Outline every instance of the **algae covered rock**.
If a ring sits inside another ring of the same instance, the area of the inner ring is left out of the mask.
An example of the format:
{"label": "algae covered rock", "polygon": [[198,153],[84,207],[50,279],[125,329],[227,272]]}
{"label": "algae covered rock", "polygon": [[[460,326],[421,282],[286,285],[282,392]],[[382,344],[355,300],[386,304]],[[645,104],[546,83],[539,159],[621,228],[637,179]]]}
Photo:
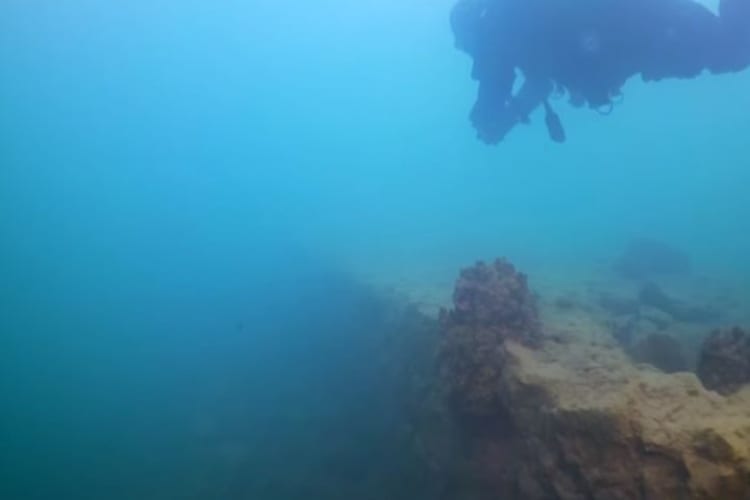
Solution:
{"label": "algae covered rock", "polygon": [[735,328],[728,330],[716,330],[707,338],[702,347],[698,367],[698,374],[703,383],[707,388],[724,394],[728,394],[735,391],[745,384],[750,383],[750,333],[746,332],[739,328]]}
{"label": "algae covered rock", "polygon": [[497,259],[491,264],[480,262],[462,271],[456,284],[453,296],[453,309],[447,313],[446,326],[461,325],[492,328],[502,339],[511,338],[524,342],[533,342],[538,334],[539,327],[536,301],[528,286],[526,276],[516,270],[512,264],[505,259]]}
{"label": "algae covered rock", "polygon": [[[480,264],[463,272],[456,288],[454,309],[442,315],[441,382],[450,399],[459,441],[456,470],[466,481],[444,498],[531,500],[750,500],[750,387],[728,398],[706,389],[694,374],[684,372],[668,374],[634,362],[608,336],[586,331],[563,331],[542,335],[534,300],[524,277],[503,260],[491,266]],[[675,340],[662,334],[646,337],[640,347],[651,363],[671,372],[683,368],[683,360],[674,354]],[[723,346],[747,346],[747,335],[735,333],[708,343]],[[735,355],[738,370],[745,357]]]}
{"label": "algae covered rock", "polygon": [[518,345],[509,345],[505,372],[502,391],[518,437],[516,456],[524,457],[517,477],[524,477],[516,485],[517,499],[637,499],[660,500],[709,499],[750,499],[750,407],[745,400],[727,400],[705,390],[694,375],[686,373],[670,375],[634,366],[618,350],[575,340],[563,345],[546,344],[541,350],[533,351]]}
{"label": "algae covered rock", "polygon": [[539,322],[536,301],[528,286],[526,277],[517,271],[507,260],[499,259],[491,264],[480,262],[462,271],[455,287],[452,310],[441,312],[441,320],[443,336],[440,350],[441,370],[446,390],[459,412],[477,415],[497,413],[499,406],[498,383],[503,369],[502,348],[505,341],[511,339],[530,345],[539,341]]}

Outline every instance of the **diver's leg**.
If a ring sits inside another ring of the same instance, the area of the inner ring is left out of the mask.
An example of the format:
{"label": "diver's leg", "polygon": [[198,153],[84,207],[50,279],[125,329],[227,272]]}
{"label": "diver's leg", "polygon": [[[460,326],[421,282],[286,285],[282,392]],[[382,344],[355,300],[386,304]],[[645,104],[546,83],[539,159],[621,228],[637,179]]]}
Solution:
{"label": "diver's leg", "polygon": [[538,106],[549,96],[553,89],[552,83],[549,79],[528,77],[516,95],[511,95],[510,92],[499,92],[497,85],[487,85],[485,81],[480,83],[478,98],[471,114],[471,120],[477,130],[480,139],[489,144],[498,144],[518,122],[527,122],[530,114]]}
{"label": "diver's leg", "polygon": [[506,72],[496,73],[489,77],[480,78],[477,99],[471,111],[470,118],[477,132],[478,137],[484,142],[490,144],[498,144],[518,121],[510,108],[512,86],[515,76],[512,68],[508,68]]}
{"label": "diver's leg", "polygon": [[513,97],[511,105],[513,112],[519,121],[528,121],[529,116],[544,100],[548,98],[553,89],[553,85],[550,79],[527,76],[525,81],[518,93]]}

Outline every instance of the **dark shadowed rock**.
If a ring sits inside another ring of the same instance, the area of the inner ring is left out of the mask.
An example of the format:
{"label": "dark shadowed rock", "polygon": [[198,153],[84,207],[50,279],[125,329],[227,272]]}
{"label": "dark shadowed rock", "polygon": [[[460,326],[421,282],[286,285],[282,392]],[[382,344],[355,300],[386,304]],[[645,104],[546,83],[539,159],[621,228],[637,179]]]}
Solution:
{"label": "dark shadowed rock", "polygon": [[725,394],[732,393],[745,384],[750,383],[750,333],[736,327],[729,330],[716,330],[705,340],[701,352],[698,367],[698,375],[706,388]]}
{"label": "dark shadowed rock", "polygon": [[622,255],[616,262],[614,266],[615,271],[622,276],[629,279],[648,279],[656,276],[665,275],[684,274],[690,271],[690,261],[688,256],[681,251],[663,242],[654,239],[640,238],[630,242]]}
{"label": "dark shadowed rock", "polygon": [[633,343],[637,337],[638,332],[637,317],[627,316],[625,317],[618,317],[607,322],[607,325],[612,335],[621,346],[628,349]]}
{"label": "dark shadowed rock", "polygon": [[681,346],[677,340],[672,336],[660,333],[653,333],[639,340],[629,351],[630,356],[634,361],[651,365],[666,373],[673,373],[687,370],[687,363],[683,355]]}
{"label": "dark shadowed rock", "polygon": [[652,282],[647,282],[641,289],[638,296],[641,304],[647,306],[660,310],[679,321],[689,323],[705,323],[717,320],[721,316],[720,312],[708,306],[692,305],[671,297],[664,292],[662,288]]}
{"label": "dark shadowed rock", "polygon": [[654,324],[658,330],[663,330],[669,327],[674,322],[674,318],[666,312],[655,308],[647,307],[648,306],[640,308],[640,317]]}
{"label": "dark shadowed rock", "polygon": [[661,287],[652,282],[647,282],[640,290],[638,296],[641,303],[650,307],[667,312],[675,307],[675,300],[668,296]]}

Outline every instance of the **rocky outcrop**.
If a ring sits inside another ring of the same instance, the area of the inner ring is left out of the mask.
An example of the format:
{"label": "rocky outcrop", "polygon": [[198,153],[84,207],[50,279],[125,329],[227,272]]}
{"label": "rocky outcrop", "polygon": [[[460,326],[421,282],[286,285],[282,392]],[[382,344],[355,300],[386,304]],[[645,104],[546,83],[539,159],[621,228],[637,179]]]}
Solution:
{"label": "rocky outcrop", "polygon": [[586,343],[581,339],[570,338],[561,343],[546,343],[541,350],[534,351],[516,344],[506,344],[506,367],[500,389],[517,436],[513,442],[519,462],[513,499],[646,499],[650,500],[719,499],[750,499],[750,390],[730,400],[705,390],[694,375],[686,373],[669,375],[633,366],[616,347]]}
{"label": "rocky outcrop", "polygon": [[698,367],[698,374],[704,385],[709,389],[725,394],[732,393],[744,385],[750,383],[750,333],[744,331],[739,328],[734,328],[730,330],[716,330],[707,338],[702,347]]}
{"label": "rocky outcrop", "polygon": [[453,297],[454,308],[440,312],[443,335],[440,351],[440,360],[442,380],[452,402],[459,413],[474,415],[489,415],[497,413],[500,403],[496,389],[504,366],[498,350],[506,340],[513,340],[531,346],[539,342],[539,322],[535,299],[528,287],[526,277],[520,273],[506,260],[499,259],[491,264],[481,262],[462,271],[456,285]]}
{"label": "rocky outcrop", "polygon": [[704,388],[695,374],[686,373],[667,374],[641,364],[635,365],[609,335],[585,331],[555,331],[549,324],[541,336],[535,303],[524,278],[504,260],[490,266],[480,264],[463,272],[456,288],[454,309],[443,314],[443,344],[441,350],[442,383],[448,395],[459,445],[451,448],[456,453],[454,464],[464,482],[453,483],[444,499],[571,500],[750,500],[750,387],[726,397]]}
{"label": "rocky outcrop", "polygon": [[480,262],[462,271],[456,284],[453,296],[454,308],[443,313],[445,327],[449,329],[456,326],[470,326],[474,328],[491,328],[501,340],[511,339],[530,344],[538,341],[539,323],[536,301],[528,285],[526,276],[516,270],[512,264],[505,259],[497,259],[491,264]]}

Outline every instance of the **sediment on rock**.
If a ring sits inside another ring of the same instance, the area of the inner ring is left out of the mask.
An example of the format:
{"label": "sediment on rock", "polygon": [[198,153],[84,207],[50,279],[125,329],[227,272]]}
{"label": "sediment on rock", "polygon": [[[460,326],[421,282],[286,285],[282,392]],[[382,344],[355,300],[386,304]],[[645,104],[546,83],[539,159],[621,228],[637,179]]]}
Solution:
{"label": "sediment on rock", "polygon": [[[542,330],[556,330],[555,325],[540,325],[536,302],[523,276],[504,260],[491,265],[481,264],[463,271],[455,289],[453,310],[442,312],[441,378],[439,383],[448,400],[446,417],[452,420],[458,454],[453,463],[464,481],[458,481],[445,499],[572,500],[694,500],[725,499],[750,500],[750,387],[738,390],[729,398],[705,388],[694,374],[684,372],[667,374],[643,364],[635,364],[613,340],[579,331],[541,335]],[[672,339],[656,332],[641,348],[647,362],[669,371],[679,371],[684,361],[672,355]],[[724,353],[728,346],[746,346],[747,335],[735,333],[712,336],[713,353]],[[740,383],[733,371],[718,378],[723,382]],[[734,360],[746,358],[734,351]]]}
{"label": "sediment on rock", "polygon": [[705,340],[701,351],[698,368],[698,375],[706,387],[724,394],[729,394],[737,390],[744,385],[750,383],[750,333],[736,327],[729,330],[716,330]]}

